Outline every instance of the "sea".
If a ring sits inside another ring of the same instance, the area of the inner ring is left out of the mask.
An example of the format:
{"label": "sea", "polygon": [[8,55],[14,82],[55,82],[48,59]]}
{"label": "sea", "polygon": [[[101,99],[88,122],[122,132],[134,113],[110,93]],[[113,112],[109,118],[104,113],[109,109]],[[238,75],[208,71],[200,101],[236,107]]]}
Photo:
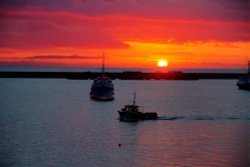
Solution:
{"label": "sea", "polygon": [[[89,99],[89,93],[92,80],[42,79],[30,79],[0,78],[0,167],[7,167],[163,167],[167,166],[188,167],[204,166],[213,167],[249,167],[250,141],[249,135],[250,111],[250,92],[237,89],[236,84],[237,80],[191,80],[187,81],[163,80],[113,80],[115,91],[115,100],[108,102],[99,102]],[[132,103],[134,91],[136,94],[136,102],[146,112],[157,112],[160,119],[134,122],[121,122],[118,118],[118,112],[124,105]]]}

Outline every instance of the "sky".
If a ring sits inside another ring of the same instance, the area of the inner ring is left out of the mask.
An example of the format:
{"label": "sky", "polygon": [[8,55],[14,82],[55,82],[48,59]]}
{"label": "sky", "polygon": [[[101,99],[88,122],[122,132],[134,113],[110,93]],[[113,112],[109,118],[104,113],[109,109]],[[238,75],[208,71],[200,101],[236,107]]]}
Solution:
{"label": "sky", "polygon": [[250,59],[250,25],[249,21],[250,14],[249,10],[250,0],[1,0],[0,5],[0,67],[6,66],[47,67],[101,67],[102,59],[102,55],[105,54],[106,60],[106,66],[112,68],[155,68],[158,60],[162,59],[168,60],[168,69],[247,69],[247,63]]}

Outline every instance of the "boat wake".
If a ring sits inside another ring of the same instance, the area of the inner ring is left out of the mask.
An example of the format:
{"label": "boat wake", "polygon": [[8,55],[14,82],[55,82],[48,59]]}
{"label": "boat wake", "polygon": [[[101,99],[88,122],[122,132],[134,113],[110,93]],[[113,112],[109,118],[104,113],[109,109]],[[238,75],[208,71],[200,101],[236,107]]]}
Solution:
{"label": "boat wake", "polygon": [[159,119],[157,120],[167,120],[171,121],[178,120],[250,120],[250,118],[235,116],[162,116],[157,118]]}

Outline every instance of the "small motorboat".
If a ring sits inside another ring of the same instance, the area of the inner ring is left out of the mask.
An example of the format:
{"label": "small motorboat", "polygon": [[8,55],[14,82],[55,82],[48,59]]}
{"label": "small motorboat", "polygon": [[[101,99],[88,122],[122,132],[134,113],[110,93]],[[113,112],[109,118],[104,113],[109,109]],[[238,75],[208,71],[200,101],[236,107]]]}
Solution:
{"label": "small motorboat", "polygon": [[136,95],[134,92],[134,96],[133,103],[132,105],[125,105],[119,112],[118,110],[119,115],[119,119],[122,121],[131,121],[148,120],[154,120],[158,118],[158,117],[157,113],[153,112],[141,112],[140,110],[140,106],[136,105]]}
{"label": "small motorboat", "polygon": [[242,77],[238,80],[237,85],[239,89],[248,90],[250,90],[250,75]]}
{"label": "small motorboat", "polygon": [[248,71],[247,75],[243,76],[238,80],[236,85],[237,85],[239,89],[248,90],[250,91],[250,60],[248,63]]}

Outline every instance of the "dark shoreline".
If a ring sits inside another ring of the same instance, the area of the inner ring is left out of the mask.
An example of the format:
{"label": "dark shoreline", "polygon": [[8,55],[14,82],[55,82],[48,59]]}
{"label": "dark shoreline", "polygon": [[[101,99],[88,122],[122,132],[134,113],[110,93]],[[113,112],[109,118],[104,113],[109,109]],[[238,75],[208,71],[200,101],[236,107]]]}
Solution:
{"label": "dark shoreline", "polygon": [[[152,80],[150,79],[159,80],[188,80],[209,79],[238,79],[242,76],[246,75],[246,73],[194,73],[172,72],[163,72],[165,73],[157,72],[105,72],[105,75],[111,78],[112,79],[133,80]],[[41,78],[70,79],[77,79],[82,80],[93,79],[103,74],[99,72],[0,72],[0,78]]]}

